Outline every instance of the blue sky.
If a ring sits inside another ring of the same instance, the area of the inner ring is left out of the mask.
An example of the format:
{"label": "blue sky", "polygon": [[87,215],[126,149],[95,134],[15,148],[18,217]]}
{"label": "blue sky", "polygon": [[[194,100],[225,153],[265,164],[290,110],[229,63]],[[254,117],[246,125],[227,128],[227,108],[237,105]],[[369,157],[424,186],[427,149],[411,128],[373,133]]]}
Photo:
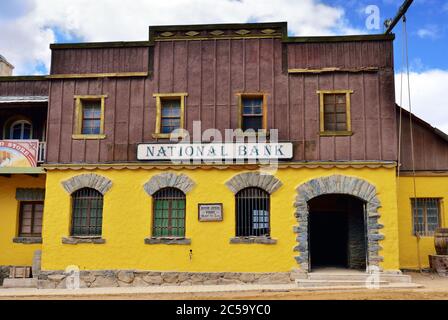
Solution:
{"label": "blue sky", "polygon": [[[289,33],[296,36],[383,33],[383,20],[395,16],[403,0],[166,0],[162,1],[138,0],[127,1],[125,6],[121,0],[0,0],[0,53],[4,56],[15,66],[14,75],[37,74],[47,74],[50,67],[50,43],[93,41],[121,41],[146,40],[148,36],[148,25],[216,23],[233,23],[279,21],[287,21]],[[448,121],[447,102],[439,98],[448,92],[448,60],[445,56],[448,52],[448,0],[415,0],[407,14],[408,24],[409,58],[410,62],[413,110],[418,115],[448,133]],[[400,22],[395,29],[395,63],[396,79],[400,78],[398,74],[403,66],[402,55],[402,26]],[[368,16],[365,11],[370,4],[378,7],[380,28],[376,30],[367,30],[365,23]]]}
{"label": "blue sky", "polygon": [[[435,68],[444,69],[448,69],[448,59],[446,59],[446,53],[448,53],[448,1],[440,0],[414,0],[406,15],[407,17],[407,24],[409,51],[409,56],[411,69],[415,71],[422,71]],[[355,1],[351,0],[330,0],[324,2],[330,5],[339,6],[345,8],[346,18],[355,27],[360,29],[364,28],[366,14],[364,12],[365,7],[370,4],[374,4],[378,6],[380,10],[380,18],[382,22],[388,18],[393,18],[402,4],[403,0],[384,0],[380,1],[364,0],[359,0]],[[397,37],[394,44],[395,58],[395,69],[400,70],[402,63],[403,28],[400,22],[393,31]],[[370,33],[378,33],[375,31],[367,31]]]}

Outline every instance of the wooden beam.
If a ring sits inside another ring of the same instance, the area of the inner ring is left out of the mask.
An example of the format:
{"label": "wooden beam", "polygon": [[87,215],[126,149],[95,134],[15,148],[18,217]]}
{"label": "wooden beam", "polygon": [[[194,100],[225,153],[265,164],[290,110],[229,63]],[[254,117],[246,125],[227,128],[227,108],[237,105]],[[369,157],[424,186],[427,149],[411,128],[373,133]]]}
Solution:
{"label": "wooden beam", "polygon": [[413,2],[413,0],[405,0],[403,4],[400,7],[398,12],[396,16],[392,19],[391,23],[387,26],[387,28],[385,32],[386,35],[391,33],[391,32],[395,26],[405,14],[410,6]]}

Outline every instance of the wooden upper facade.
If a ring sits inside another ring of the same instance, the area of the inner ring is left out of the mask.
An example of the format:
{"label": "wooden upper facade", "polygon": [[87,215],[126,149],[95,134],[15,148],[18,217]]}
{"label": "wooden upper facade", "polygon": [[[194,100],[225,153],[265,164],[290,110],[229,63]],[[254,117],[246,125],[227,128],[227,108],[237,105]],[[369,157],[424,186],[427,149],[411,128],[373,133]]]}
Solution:
{"label": "wooden upper facade", "polygon": [[[279,141],[291,141],[294,146],[294,161],[355,161],[359,160],[386,161],[398,161],[398,125],[394,92],[393,35],[340,36],[330,37],[288,37],[286,23],[257,23],[253,24],[172,26],[150,27],[149,41],[131,42],[60,44],[51,45],[52,53],[51,74],[45,79],[48,83],[47,163],[90,163],[137,162],[136,151],[138,143],[167,142],[156,135],[157,109],[157,94],[185,94],[183,123],[186,130],[192,131],[193,121],[201,121],[202,128],[237,129],[240,124],[239,98],[241,94],[263,95],[265,99],[265,129],[278,129]],[[349,91],[349,112],[350,132],[344,135],[332,134],[321,134],[320,92],[335,91]],[[77,97],[95,96],[104,98],[104,135],[97,139],[74,139],[77,123]],[[0,95],[7,95],[14,85],[0,81]],[[448,163],[436,167],[448,169]]]}

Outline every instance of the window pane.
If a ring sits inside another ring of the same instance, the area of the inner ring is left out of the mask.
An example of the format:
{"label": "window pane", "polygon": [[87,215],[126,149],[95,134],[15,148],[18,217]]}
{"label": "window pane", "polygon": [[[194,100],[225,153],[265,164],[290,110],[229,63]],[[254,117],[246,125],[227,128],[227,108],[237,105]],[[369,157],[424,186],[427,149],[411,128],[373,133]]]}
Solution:
{"label": "window pane", "polygon": [[263,129],[262,124],[262,117],[256,116],[246,116],[244,117],[243,118],[243,126],[242,130],[252,129],[256,131],[257,130]]}
{"label": "window pane", "polygon": [[95,190],[90,188],[84,188],[75,192],[72,196],[72,201],[73,205],[72,212],[72,235],[101,235],[102,230],[101,226],[102,224],[102,220],[103,198],[102,194]]}
{"label": "window pane", "polygon": [[336,112],[339,113],[344,113],[345,115],[346,111],[346,107],[345,104],[343,105],[336,105]]}
{"label": "window pane", "polygon": [[346,123],[337,123],[336,125],[336,129],[334,130],[339,131],[346,131],[347,129]]}
{"label": "window pane", "polygon": [[324,94],[324,104],[334,104],[335,102],[335,95],[333,94]]}
{"label": "window pane", "polygon": [[180,117],[180,101],[178,100],[163,100],[162,103],[162,117]]}
{"label": "window pane", "polygon": [[440,209],[439,199],[433,198],[420,198],[418,199],[412,199],[413,214],[414,224],[414,233],[419,234],[425,236],[432,236],[435,230],[440,226],[439,215],[439,207]]}
{"label": "window pane", "polygon": [[22,129],[21,125],[18,124],[13,127],[13,130],[12,139],[22,139]]}
{"label": "window pane", "polygon": [[257,97],[253,98],[242,98],[242,130],[252,129],[256,131],[257,130],[263,129],[263,97]]}
{"label": "window pane", "polygon": [[237,215],[236,219],[237,225],[236,236],[260,236],[269,235],[269,194],[262,189],[250,187],[242,190],[236,194],[236,203]]}
{"label": "window pane", "polygon": [[337,94],[336,97],[336,103],[339,104],[345,104],[346,102],[346,95],[344,94]]}
{"label": "window pane", "polygon": [[326,104],[324,106],[324,111],[326,114],[330,113],[334,113],[335,111],[335,105],[331,104],[332,105]]}
{"label": "window pane", "polygon": [[81,134],[100,134],[101,120],[101,100],[97,100],[93,101],[88,100],[88,101],[84,100],[82,103],[82,127]]}
{"label": "window pane", "polygon": [[83,124],[82,134],[100,134],[100,130],[101,122],[100,120],[85,120],[84,119]]}
{"label": "window pane", "polygon": [[184,236],[184,227],[185,223],[184,219],[185,215],[185,196],[182,191],[175,188],[164,188],[155,193],[153,197],[154,201],[154,222],[152,236]]}
{"label": "window pane", "polygon": [[327,131],[334,131],[338,130],[336,128],[336,124],[332,122],[326,122],[324,125],[324,130]]}

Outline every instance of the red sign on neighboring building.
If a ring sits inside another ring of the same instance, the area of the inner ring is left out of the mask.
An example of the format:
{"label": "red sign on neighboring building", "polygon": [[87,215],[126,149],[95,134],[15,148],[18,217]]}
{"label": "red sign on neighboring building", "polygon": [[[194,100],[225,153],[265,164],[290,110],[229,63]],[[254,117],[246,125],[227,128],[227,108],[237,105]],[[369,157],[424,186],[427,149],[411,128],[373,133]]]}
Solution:
{"label": "red sign on neighboring building", "polygon": [[37,167],[37,161],[39,142],[38,140],[0,140],[0,167]]}

